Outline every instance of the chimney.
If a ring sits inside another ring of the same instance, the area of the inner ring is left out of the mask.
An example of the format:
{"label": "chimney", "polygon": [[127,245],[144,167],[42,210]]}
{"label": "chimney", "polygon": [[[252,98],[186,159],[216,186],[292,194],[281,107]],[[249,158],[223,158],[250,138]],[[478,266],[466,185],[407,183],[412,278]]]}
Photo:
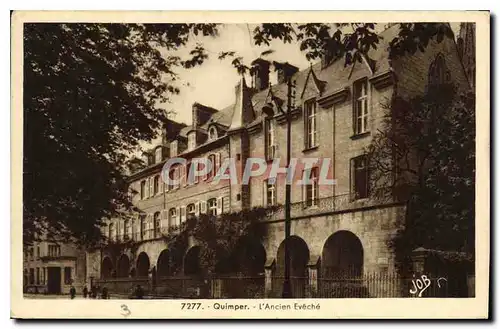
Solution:
{"label": "chimney", "polygon": [[269,72],[270,62],[260,58],[258,58],[251,63],[252,67],[251,71],[252,79],[252,87],[259,91],[266,89],[269,85]]}
{"label": "chimney", "polygon": [[275,69],[277,73],[277,83],[279,84],[284,83],[290,78],[297,72],[298,72],[298,68],[292,65],[287,62],[283,63],[278,62],[274,62]]}

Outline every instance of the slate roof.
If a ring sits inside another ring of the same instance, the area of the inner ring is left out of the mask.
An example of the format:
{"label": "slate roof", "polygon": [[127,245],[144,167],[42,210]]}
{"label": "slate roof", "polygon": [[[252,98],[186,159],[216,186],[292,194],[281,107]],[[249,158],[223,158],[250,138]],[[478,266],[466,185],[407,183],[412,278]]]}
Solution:
{"label": "slate roof", "polygon": [[[343,58],[339,58],[322,69],[322,63],[319,62],[302,71],[298,71],[292,78],[296,83],[296,101],[298,104],[308,77],[310,74],[316,85],[321,86],[323,96],[327,95],[344,87],[347,85],[354,65],[364,65],[368,68],[370,63],[366,62],[362,63],[358,62],[352,65],[346,66]],[[373,61],[374,65],[372,69],[374,75],[388,71],[390,68],[388,47],[391,40],[396,37],[399,31],[399,26],[396,24],[379,33],[380,39],[377,49],[372,49],[368,54]],[[198,127],[206,131],[209,125],[215,123],[227,129],[234,123],[237,125],[241,125],[241,116],[245,115],[239,112],[242,102],[241,95],[236,98],[234,103],[214,113],[209,121],[200,127]],[[269,87],[258,92],[251,96],[251,101],[253,114],[253,118],[252,122],[247,122],[246,125],[253,125],[262,120],[262,109],[266,102],[269,92]],[[285,83],[271,86],[272,92],[274,96],[286,101],[286,97],[287,87]],[[180,131],[181,136],[186,137],[188,131],[192,129],[190,125]],[[233,119],[236,113],[238,117],[235,122]],[[239,86],[237,91],[241,94],[241,90]],[[251,92],[247,87],[245,92]],[[311,69],[314,74],[311,74]]]}

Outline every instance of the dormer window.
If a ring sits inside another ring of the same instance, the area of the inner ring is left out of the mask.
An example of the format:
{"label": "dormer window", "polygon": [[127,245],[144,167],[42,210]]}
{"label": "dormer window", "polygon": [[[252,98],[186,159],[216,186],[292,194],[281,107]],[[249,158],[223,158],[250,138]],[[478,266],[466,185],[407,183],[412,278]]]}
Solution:
{"label": "dormer window", "polygon": [[188,135],[188,150],[192,150],[196,148],[196,132],[193,132]]}
{"label": "dormer window", "polygon": [[172,141],[170,145],[170,157],[176,157],[178,152],[178,141]]}
{"label": "dormer window", "polygon": [[209,139],[210,141],[214,140],[218,138],[217,132],[217,128],[215,126],[211,126],[213,127],[210,127],[208,134],[209,135]]}

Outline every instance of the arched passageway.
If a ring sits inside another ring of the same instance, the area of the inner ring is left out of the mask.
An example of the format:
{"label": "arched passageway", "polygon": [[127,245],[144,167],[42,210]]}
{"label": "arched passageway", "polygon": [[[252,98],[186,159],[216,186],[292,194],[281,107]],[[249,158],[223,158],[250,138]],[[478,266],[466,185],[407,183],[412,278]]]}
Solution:
{"label": "arched passageway", "polygon": [[241,239],[236,248],[233,261],[238,272],[242,273],[247,276],[255,276],[264,274],[264,268],[266,260],[266,253],[265,249],[262,244],[258,241],[250,239]]}
{"label": "arched passageway", "polygon": [[170,253],[168,249],[164,249],[160,254],[157,261],[157,276],[160,277],[164,277],[171,276],[172,274],[171,264]]}
{"label": "arched passageway", "polygon": [[128,256],[124,254],[122,254],[119,259],[118,261],[117,272],[117,276],[123,278],[129,277],[130,269],[130,261]]}
{"label": "arched passageway", "polygon": [[360,277],[363,273],[363,260],[364,254],[361,242],[357,236],[352,232],[343,230],[332,234],[327,240],[323,248],[321,262],[322,266],[322,277]]}
{"label": "arched passageway", "polygon": [[101,278],[103,279],[107,279],[112,277],[113,268],[113,264],[110,258],[106,256],[106,257],[103,258],[101,266]]}
{"label": "arched passageway", "polygon": [[137,258],[136,273],[138,277],[147,277],[149,273],[150,263],[149,257],[148,256],[145,252],[141,252]]}
{"label": "arched passageway", "polygon": [[201,250],[199,246],[194,246],[189,249],[186,254],[184,258],[184,274],[187,275],[200,275],[201,273],[200,258],[200,252]]}
{"label": "arched passageway", "polygon": [[363,260],[364,254],[362,244],[358,237],[352,232],[343,230],[335,233],[330,236],[325,243],[323,248],[321,260],[321,269],[319,282],[318,282],[320,297],[333,298],[365,298],[369,297],[369,293],[363,279]]}
{"label": "arched passageway", "polygon": [[283,241],[278,248],[276,269],[273,282],[273,293],[278,295],[278,298],[282,294],[285,271],[285,244],[288,243],[290,266],[290,280],[292,292],[292,297],[297,298],[306,297],[306,286],[308,281],[307,266],[309,259],[309,249],[305,241],[301,238],[297,236],[292,236],[288,239]]}

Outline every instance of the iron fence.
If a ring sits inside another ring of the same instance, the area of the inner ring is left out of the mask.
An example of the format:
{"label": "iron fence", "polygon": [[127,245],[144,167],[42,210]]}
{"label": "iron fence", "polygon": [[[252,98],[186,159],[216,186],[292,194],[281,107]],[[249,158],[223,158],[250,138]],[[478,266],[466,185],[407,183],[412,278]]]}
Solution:
{"label": "iron fence", "polygon": [[[341,275],[321,276],[317,278],[291,276],[290,281],[293,298],[413,298],[474,297],[474,276],[470,275],[456,282],[451,279],[427,276],[403,278],[393,273],[366,273],[357,276]],[[205,299],[214,298],[282,298],[284,276],[273,276],[270,285],[266,287],[264,275],[246,276],[236,274],[230,275],[205,277],[195,276],[174,276],[151,278],[119,278],[100,280],[96,280],[96,284],[101,288],[106,287],[110,293],[132,296],[135,287],[139,285],[150,298],[201,298]]]}

